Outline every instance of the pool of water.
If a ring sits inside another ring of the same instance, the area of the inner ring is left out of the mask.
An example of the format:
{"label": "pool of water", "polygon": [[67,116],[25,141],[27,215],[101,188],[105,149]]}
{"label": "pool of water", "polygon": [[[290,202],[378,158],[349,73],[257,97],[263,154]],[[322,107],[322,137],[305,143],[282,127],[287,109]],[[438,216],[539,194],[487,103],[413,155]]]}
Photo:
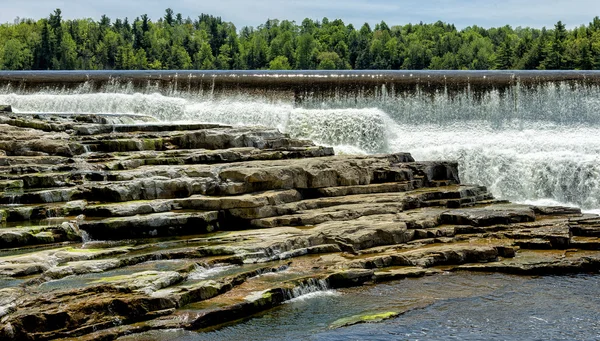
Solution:
{"label": "pool of water", "polygon": [[[600,340],[600,276],[584,275],[569,277],[521,277],[497,274],[463,274],[440,275],[418,279],[411,279],[379,285],[340,290],[338,295],[311,295],[305,299],[298,299],[237,324],[211,331],[197,332],[178,330],[156,331],[128,337],[120,340],[185,340],[189,341],[210,340],[365,340]],[[395,318],[378,323],[361,324],[334,329],[330,327],[340,319],[352,316],[405,310],[413,306],[421,306]]]}

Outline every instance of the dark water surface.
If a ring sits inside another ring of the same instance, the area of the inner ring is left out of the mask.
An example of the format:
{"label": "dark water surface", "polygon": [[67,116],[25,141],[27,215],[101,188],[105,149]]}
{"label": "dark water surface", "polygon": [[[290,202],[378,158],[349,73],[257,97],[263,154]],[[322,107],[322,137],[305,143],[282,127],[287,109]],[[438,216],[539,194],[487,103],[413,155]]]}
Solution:
{"label": "dark water surface", "polygon": [[[128,337],[121,340],[182,340],[189,341],[212,340],[301,340],[322,341],[345,340],[600,340],[600,276],[585,275],[557,277],[553,276],[535,278],[493,274],[459,274],[435,275],[420,279],[404,280],[375,286],[354,288],[303,297],[241,323],[210,332],[194,332],[179,330],[158,331]],[[336,329],[329,328],[336,320],[354,315],[366,315],[391,311],[401,311],[416,305],[425,307],[411,310],[401,316],[379,323],[362,324]]]}

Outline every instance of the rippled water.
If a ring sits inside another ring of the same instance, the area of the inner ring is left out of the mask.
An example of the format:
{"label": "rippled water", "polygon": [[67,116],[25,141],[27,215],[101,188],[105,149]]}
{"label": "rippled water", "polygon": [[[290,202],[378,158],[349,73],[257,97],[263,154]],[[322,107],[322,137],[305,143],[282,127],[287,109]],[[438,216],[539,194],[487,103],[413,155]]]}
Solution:
{"label": "rippled water", "polygon": [[[448,274],[388,283],[371,287],[365,287],[340,290],[338,295],[327,295],[313,296],[308,300],[298,300],[288,303],[241,323],[210,332],[195,332],[180,330],[156,331],[121,339],[208,341],[213,340],[307,340],[322,341],[345,340],[596,340],[600,338],[600,277],[583,275],[571,277],[554,277],[528,278],[496,274]],[[339,319],[355,315],[364,315],[392,311],[400,311],[420,303],[430,304],[381,323],[361,324],[332,330],[329,326]]]}

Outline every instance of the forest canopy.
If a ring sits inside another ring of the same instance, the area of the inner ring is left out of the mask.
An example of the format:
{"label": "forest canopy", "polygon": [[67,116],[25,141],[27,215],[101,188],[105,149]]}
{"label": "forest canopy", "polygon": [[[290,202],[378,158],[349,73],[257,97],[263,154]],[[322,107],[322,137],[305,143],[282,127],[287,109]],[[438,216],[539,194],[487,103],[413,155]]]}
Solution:
{"label": "forest canopy", "polygon": [[339,19],[331,20],[327,18],[317,21],[306,19],[301,22],[269,20],[257,27],[244,27],[239,30],[231,23],[206,13],[192,19],[167,8],[163,17],[154,22],[145,14],[131,21],[127,18],[114,20],[104,15],[98,22],[91,19],[63,20],[61,10],[57,9],[47,17],[36,21],[32,19],[16,19],[14,23],[0,24],[0,70],[102,70],[125,69],[135,70],[160,69],[276,70],[315,69],[327,70],[336,69],[442,69],[465,70],[514,69],[600,69],[600,19],[596,16],[589,24],[568,30],[560,20],[550,29],[527,28],[506,26],[489,29],[473,26],[458,30],[454,25],[441,22],[390,26],[383,21],[373,27],[366,23],[358,28]]}

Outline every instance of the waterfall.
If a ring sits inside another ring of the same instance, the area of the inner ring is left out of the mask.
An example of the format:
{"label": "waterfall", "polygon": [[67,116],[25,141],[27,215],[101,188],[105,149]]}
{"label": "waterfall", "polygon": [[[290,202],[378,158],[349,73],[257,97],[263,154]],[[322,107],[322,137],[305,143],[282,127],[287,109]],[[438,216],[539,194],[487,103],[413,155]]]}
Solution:
{"label": "waterfall", "polygon": [[300,300],[308,299],[320,295],[334,295],[337,293],[331,289],[326,281],[321,279],[310,278],[304,282],[292,288],[285,291],[285,301],[290,302],[294,302]]}
{"label": "waterfall", "polygon": [[82,242],[82,246],[80,247],[84,248],[86,245],[87,244],[93,241],[89,235],[85,230],[80,230],[81,234]]}
{"label": "waterfall", "polygon": [[318,143],[335,147],[338,153],[367,153],[410,152],[418,160],[458,160],[463,182],[486,185],[497,198],[521,202],[548,202],[578,206],[586,210],[600,210],[600,72],[453,72],[449,71],[279,72],[166,72],[116,72],[46,73],[39,81],[36,74],[0,73],[0,103],[12,105],[15,112],[50,112],[146,114],[163,121],[198,121],[238,125],[259,125],[277,128],[295,137],[312,139]]}
{"label": "waterfall", "polygon": [[545,199],[551,199],[560,204],[580,206],[584,209],[597,209],[600,205],[600,127],[586,126],[570,126],[539,123],[529,125],[523,129],[508,128],[504,129],[490,129],[480,124],[469,124],[445,127],[426,125],[401,125],[400,129],[406,133],[391,143],[393,150],[409,150],[417,160],[427,160],[454,159],[459,161],[462,183],[475,183],[487,186],[495,196],[519,202],[525,201],[534,202]]}
{"label": "waterfall", "polygon": [[204,280],[214,278],[221,274],[221,273],[240,267],[236,265],[222,264],[217,264],[212,267],[196,264],[195,269],[191,271],[188,275],[187,280]]}

